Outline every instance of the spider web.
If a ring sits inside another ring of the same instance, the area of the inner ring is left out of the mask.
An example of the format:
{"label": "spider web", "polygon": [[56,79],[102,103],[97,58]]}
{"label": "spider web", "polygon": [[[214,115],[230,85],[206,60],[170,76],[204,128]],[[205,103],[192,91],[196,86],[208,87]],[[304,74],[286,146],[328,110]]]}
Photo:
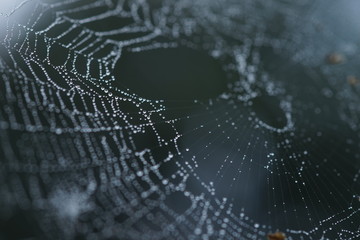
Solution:
{"label": "spider web", "polygon": [[[288,239],[356,239],[360,237],[359,99],[359,84],[346,82],[347,75],[359,75],[358,41],[351,32],[358,32],[351,10],[356,8],[356,1],[256,1],[245,0],[199,1],[74,1],[30,1],[11,3],[2,14],[0,57],[0,150],[1,238],[114,239],[265,239],[268,233],[282,231]],[[335,66],[323,64],[324,55],[335,49],[346,55],[346,62]],[[339,16],[334,24],[333,16]]]}

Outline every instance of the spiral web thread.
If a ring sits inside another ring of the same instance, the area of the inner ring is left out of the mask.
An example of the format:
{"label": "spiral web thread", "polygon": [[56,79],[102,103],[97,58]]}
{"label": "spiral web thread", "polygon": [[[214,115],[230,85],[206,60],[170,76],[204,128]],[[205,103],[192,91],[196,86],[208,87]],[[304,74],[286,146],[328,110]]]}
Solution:
{"label": "spiral web thread", "polygon": [[[298,191],[302,200],[300,209],[308,209],[317,199],[309,195],[301,184],[309,180],[318,190],[326,185],[326,179],[319,181],[305,173],[312,163],[302,163],[307,156],[306,143],[295,143],[294,132],[296,125],[292,103],[282,85],[271,80],[259,65],[258,47],[277,43],[267,36],[265,26],[259,23],[268,18],[266,10],[263,15],[253,14],[260,8],[280,9],[290,16],[292,9],[281,2],[244,1],[240,4],[235,1],[177,1],[164,1],[158,8],[143,1],[70,1],[56,2],[26,1],[8,15],[2,16],[6,23],[2,33],[0,67],[1,75],[0,88],[1,196],[2,206],[9,206],[1,211],[4,219],[16,208],[33,211],[41,236],[71,238],[81,236],[90,239],[118,237],[124,239],[264,239],[267,233],[276,230],[276,219],[273,225],[263,224],[247,215],[247,209],[235,209],[231,198],[217,196],[216,183],[203,180],[197,172],[199,158],[205,159],[207,155],[179,143],[184,136],[206,129],[215,129],[203,137],[207,147],[218,144],[231,142],[233,147],[224,155],[215,179],[220,181],[235,154],[242,162],[255,161],[254,165],[246,165],[250,169],[238,167],[238,175],[234,176],[235,183],[243,172],[258,168],[267,173],[265,179],[269,194],[276,194],[278,186],[271,182],[272,174],[299,183]],[[115,78],[113,71],[124,50],[132,53],[164,48],[175,48],[180,45],[201,49],[215,58],[230,56],[230,63],[223,67],[228,71],[235,71],[244,79],[229,84],[229,91],[210,101],[187,101],[187,107],[191,109],[200,108],[214,118],[207,122],[195,115],[169,117],[168,113],[181,111],[167,106],[165,100],[151,100],[143,98],[127,89],[114,86]],[[352,178],[352,186],[344,186],[353,196],[350,200],[335,188],[328,186],[341,209],[325,218],[316,217],[316,213],[309,211],[305,214],[314,227],[301,230],[301,219],[294,228],[279,229],[291,239],[317,239],[335,233],[339,239],[356,239],[360,237],[358,197],[360,173],[337,172]],[[265,89],[268,95],[281,97],[280,107],[286,117],[284,128],[276,128],[258,118],[245,106],[248,101],[260,95],[259,89]],[[287,150],[297,174],[292,173],[276,154],[278,146],[271,144],[274,133],[280,138],[280,147]],[[260,145],[264,147],[265,164],[252,159]],[[189,121],[196,121],[187,134],[178,128],[178,123]],[[252,128],[257,134],[249,135],[249,142],[230,132],[245,132]],[[287,206],[280,196],[272,196],[269,211],[277,204]],[[141,139],[150,135],[155,146],[141,146]],[[331,171],[339,166],[324,161],[321,168]],[[191,178],[201,186],[201,190],[196,191],[188,187]],[[229,36],[241,40],[241,44],[226,44]],[[179,200],[186,203],[186,208],[178,210],[174,205]],[[246,19],[241,28],[232,22]],[[358,115],[353,108],[351,119],[356,122]],[[216,107],[219,102],[227,102],[224,108]],[[252,181],[241,183],[251,188]],[[355,139],[348,144],[357,144]],[[119,22],[111,26],[110,21]],[[326,201],[319,205],[326,207]]]}

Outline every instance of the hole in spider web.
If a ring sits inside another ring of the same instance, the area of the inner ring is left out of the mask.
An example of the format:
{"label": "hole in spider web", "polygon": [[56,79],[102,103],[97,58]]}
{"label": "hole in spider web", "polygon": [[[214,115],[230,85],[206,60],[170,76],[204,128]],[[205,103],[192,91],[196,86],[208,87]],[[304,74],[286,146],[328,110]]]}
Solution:
{"label": "hole in spider web", "polygon": [[202,52],[185,47],[176,48],[158,49],[141,52],[126,52],[118,62],[115,67],[116,87],[125,87],[145,98],[152,99],[182,100],[203,99],[214,97],[222,93],[226,88],[226,79],[225,74],[220,65],[216,60]]}
{"label": "hole in spider web", "polygon": [[287,122],[287,120],[283,110],[280,107],[280,103],[278,99],[272,96],[268,96],[264,95],[265,96],[260,96],[253,99],[252,102],[252,108],[256,114],[257,117],[262,121],[268,125],[272,127],[280,129],[286,126]]}

